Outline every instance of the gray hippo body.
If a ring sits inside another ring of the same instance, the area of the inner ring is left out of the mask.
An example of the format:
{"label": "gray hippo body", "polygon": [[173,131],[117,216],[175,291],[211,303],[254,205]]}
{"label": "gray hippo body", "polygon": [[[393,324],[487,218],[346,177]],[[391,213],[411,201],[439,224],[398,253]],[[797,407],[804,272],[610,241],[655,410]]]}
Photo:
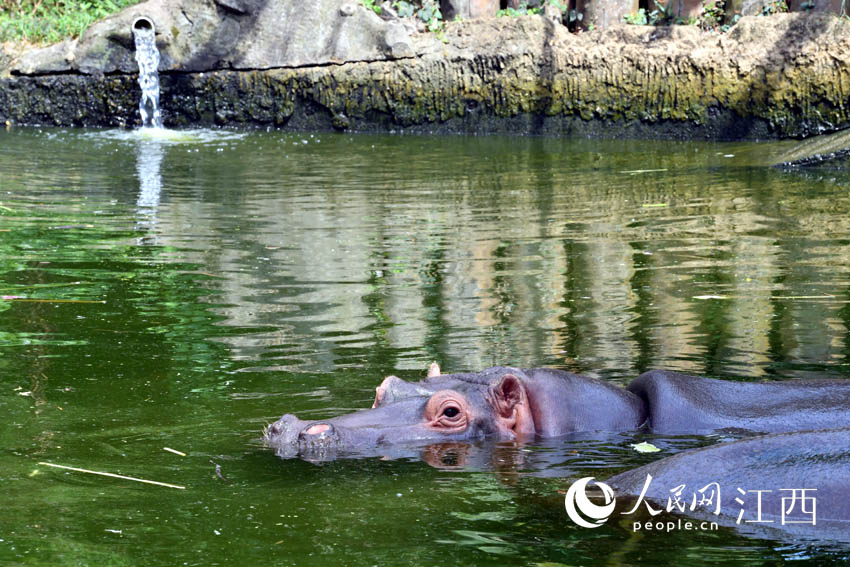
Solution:
{"label": "gray hippo body", "polygon": [[[622,495],[644,496],[655,510],[664,510],[673,490],[684,485],[685,502],[693,492],[713,483],[718,489],[711,504],[683,511],[688,516],[733,527],[747,534],[773,539],[800,539],[850,542],[850,429],[841,429],[795,432],[760,436],[683,452],[609,478],[605,482],[617,492],[618,506]],[[667,522],[671,517],[663,515],[657,516]],[[624,508],[633,508],[630,500]],[[651,481],[644,492],[649,474]]]}
{"label": "gray hippo body", "polygon": [[772,433],[843,427],[850,427],[850,380],[797,380],[774,382],[742,382],[696,377],[673,372],[655,370],[643,374],[628,385],[627,390],[641,397],[648,412],[650,429],[657,433],[707,433],[723,429],[738,429],[761,433]]}
{"label": "gray hippo body", "polygon": [[[485,438],[528,440],[585,432],[619,432],[645,428],[657,434],[701,434],[721,430],[744,431],[763,435],[679,453],[606,480],[621,495],[640,495],[649,473],[653,479],[644,497],[663,504],[673,488],[683,484],[693,489],[718,483],[723,514],[700,517],[761,537],[784,537],[850,541],[850,384],[850,380],[808,380],[777,382],[739,382],[711,379],[658,370],[644,373],[624,388],[559,370],[494,367],[478,373],[441,375],[435,363],[425,380],[413,384],[390,375],[377,389],[373,408],[325,420],[306,422],[288,414],[266,427],[265,440],[282,457],[300,456],[311,461],[332,459],[344,453],[390,455],[399,447],[426,447],[424,459],[441,460],[438,447],[463,447],[463,441]],[[817,525],[812,525],[801,500],[783,519],[781,489],[815,489],[804,494],[817,497]],[[729,514],[741,508],[735,499],[740,497],[748,511],[756,510],[755,492],[742,495],[736,489],[771,491],[773,498],[764,498],[761,523],[739,522]],[[683,513],[699,517],[700,510]]]}
{"label": "gray hippo body", "polygon": [[412,445],[469,440],[493,436],[503,439],[529,440],[535,437],[552,437],[580,431],[625,431],[643,427],[660,434],[708,433],[720,429],[740,429],[762,434],[828,428],[850,427],[850,380],[795,381],[746,383],[711,379],[658,370],[643,374],[624,389],[598,380],[558,370],[493,367],[478,373],[441,374],[435,363],[424,381],[412,384],[391,375],[378,387],[373,408],[312,423],[287,414],[267,427],[264,440],[283,456],[301,455],[316,458],[331,456],[334,451],[407,444]]}

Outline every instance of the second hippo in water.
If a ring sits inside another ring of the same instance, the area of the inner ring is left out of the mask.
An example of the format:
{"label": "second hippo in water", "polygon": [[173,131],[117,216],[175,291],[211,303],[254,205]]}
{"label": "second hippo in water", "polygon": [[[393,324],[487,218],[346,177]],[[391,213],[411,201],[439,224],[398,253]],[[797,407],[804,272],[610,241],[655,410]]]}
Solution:
{"label": "second hippo in water", "polygon": [[[622,515],[634,504],[630,496],[652,501],[646,508],[654,511],[643,517],[644,527],[678,493],[707,495],[705,505],[697,505],[696,499],[671,507],[677,513],[735,528],[746,534],[770,539],[842,542],[850,543],[850,474],[850,429],[840,429],[790,432],[748,438],[682,452],[604,480],[623,502]],[[657,516],[665,522],[676,519],[671,516]]]}
{"label": "second hippo in water", "polygon": [[720,429],[742,429],[760,433],[771,433],[850,426],[850,380],[814,380],[760,383],[717,380],[658,370],[642,374],[625,389],[598,380],[553,369],[490,368],[478,373],[441,374],[438,366],[433,364],[426,379],[413,384],[391,375],[378,386],[373,408],[320,421],[303,421],[288,413],[266,428],[265,441],[282,456],[331,457],[337,451],[375,449],[397,445],[415,445],[492,437],[523,440],[559,436],[578,431],[624,431],[644,426],[657,433],[706,433]]}

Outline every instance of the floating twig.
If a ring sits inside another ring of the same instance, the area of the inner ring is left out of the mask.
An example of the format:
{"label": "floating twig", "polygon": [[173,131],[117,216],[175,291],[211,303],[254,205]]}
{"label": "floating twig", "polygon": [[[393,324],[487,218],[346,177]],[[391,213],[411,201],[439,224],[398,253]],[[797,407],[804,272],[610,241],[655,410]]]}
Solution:
{"label": "floating twig", "polygon": [[632,170],[628,170],[620,171],[620,173],[633,175],[638,174],[646,173],[661,172],[665,172],[669,170],[665,168],[663,169],[650,169]]}
{"label": "floating twig", "polygon": [[93,228],[95,225],[87,224],[81,225],[67,225],[55,226],[47,227],[51,230],[67,230],[74,229],[89,228]]}
{"label": "floating twig", "polygon": [[185,486],[176,485],[167,483],[143,479],[106,472],[96,471],[44,462],[38,462],[39,465],[47,466],[67,470],[97,475],[126,480],[183,490]]}
{"label": "floating twig", "polygon": [[163,447],[163,450],[183,457],[187,456],[186,453],[167,447]]}
{"label": "floating twig", "polygon": [[774,300],[785,299],[789,299],[793,300],[800,299],[804,300],[823,299],[834,299],[837,297],[833,295],[824,294],[826,295],[796,296],[771,296],[770,299]]}
{"label": "floating twig", "polygon": [[14,286],[10,287],[6,287],[0,288],[0,290],[5,291],[16,291],[26,289],[39,289],[61,287],[80,285],[84,282],[78,281],[72,282],[51,283],[47,284],[35,284]]}
{"label": "floating twig", "polygon": [[[837,299],[836,295],[830,295],[827,294],[823,295],[812,295],[790,296],[771,296],[766,299],[773,300],[824,300]],[[721,295],[698,295],[691,298],[701,300],[718,299],[722,300],[729,299],[741,299],[741,296]]]}
{"label": "floating twig", "polygon": [[66,299],[46,299],[24,298],[12,298],[12,300],[19,302],[46,303],[63,303],[86,304],[105,304],[106,300],[88,300]]}
{"label": "floating twig", "polygon": [[211,459],[210,461],[214,466],[215,464],[215,470],[216,474],[221,480],[225,482],[229,482],[223,475],[221,471],[221,466],[213,461]]}

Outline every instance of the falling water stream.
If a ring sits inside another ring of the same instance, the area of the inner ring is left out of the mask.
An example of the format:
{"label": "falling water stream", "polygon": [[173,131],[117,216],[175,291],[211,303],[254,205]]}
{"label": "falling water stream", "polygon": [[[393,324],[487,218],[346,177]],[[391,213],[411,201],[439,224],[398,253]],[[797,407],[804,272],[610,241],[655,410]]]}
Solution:
{"label": "falling water stream", "polygon": [[139,68],[139,82],[142,92],[139,106],[143,127],[163,128],[159,106],[159,87],[158,68],[160,56],[155,44],[155,30],[149,21],[145,19],[140,19],[132,25],[136,51],[135,57]]}

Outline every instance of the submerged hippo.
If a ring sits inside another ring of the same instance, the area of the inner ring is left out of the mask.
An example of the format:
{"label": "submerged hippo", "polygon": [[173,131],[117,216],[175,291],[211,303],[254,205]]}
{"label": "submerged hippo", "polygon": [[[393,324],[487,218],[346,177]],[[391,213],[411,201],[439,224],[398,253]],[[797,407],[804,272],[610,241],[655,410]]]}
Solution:
{"label": "submerged hippo", "polygon": [[761,383],[724,381],[656,370],[642,374],[624,389],[599,380],[551,369],[490,368],[478,373],[441,374],[435,362],[422,382],[410,383],[390,375],[378,386],[373,408],[325,420],[303,421],[288,413],[266,428],[264,440],[282,456],[324,457],[336,451],[469,440],[490,437],[525,440],[536,437],[553,437],[581,431],[622,431],[645,427],[657,433],[705,433],[720,429],[740,429],[763,433],[850,427],[850,380],[815,380]]}
{"label": "submerged hippo", "polygon": [[[647,505],[659,513],[678,488],[686,505],[680,508],[685,515],[736,528],[746,534],[773,539],[803,538],[811,540],[850,542],[850,429],[841,429],[793,432],[760,436],[683,452],[609,478],[605,482],[613,488],[619,501],[622,495],[642,496],[653,503]],[[687,497],[707,486],[712,498],[705,506],[693,506]],[[663,515],[657,517],[665,522],[675,518]],[[632,502],[624,502],[624,508],[631,508]]]}

